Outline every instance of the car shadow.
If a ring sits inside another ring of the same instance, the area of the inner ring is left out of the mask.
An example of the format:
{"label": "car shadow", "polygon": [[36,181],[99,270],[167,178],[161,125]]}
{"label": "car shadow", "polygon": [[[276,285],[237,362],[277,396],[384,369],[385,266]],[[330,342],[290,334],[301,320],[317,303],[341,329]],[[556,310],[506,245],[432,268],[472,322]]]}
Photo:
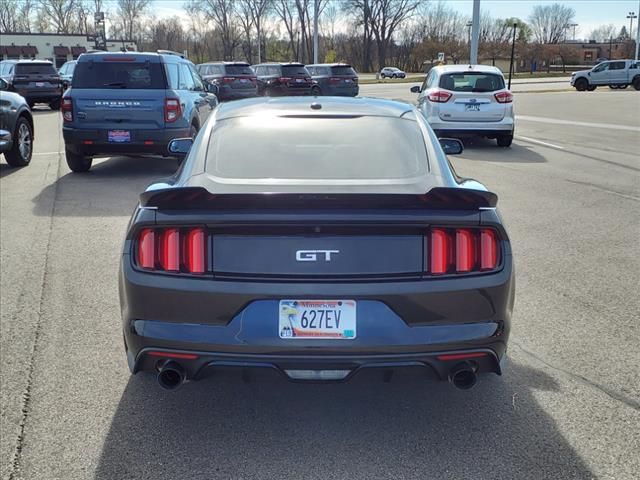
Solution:
{"label": "car shadow", "polygon": [[151,374],[140,374],[130,378],[110,426],[95,476],[96,480],[135,479],[291,478],[318,479],[418,478],[423,479],[521,479],[594,478],[587,467],[556,427],[554,420],[539,406],[535,398],[535,391],[559,391],[558,383],[544,372],[510,362],[504,377],[484,376],[472,391],[459,391],[449,385],[416,377],[415,371],[395,376],[390,383],[382,383],[380,372],[371,372],[346,384],[294,384],[268,377],[253,378],[249,383],[241,382],[239,372],[223,373],[172,392],[162,391]]}
{"label": "car shadow", "polygon": [[[465,151],[459,157],[475,160],[494,162],[523,163],[543,163],[547,162],[545,157],[534,151],[530,145],[521,143],[516,139],[509,148],[498,147],[495,140],[482,137],[464,137],[459,139],[463,141]],[[467,156],[467,151],[471,152],[473,156]]]}
{"label": "car shadow", "polygon": [[176,158],[156,157],[114,157],[107,159],[94,160],[94,165],[88,173],[68,173],[49,185],[33,198],[33,210],[36,215],[51,215],[51,195],[55,192],[56,204],[53,216],[129,216],[138,201],[138,196],[151,182],[174,175],[178,167]]}
{"label": "car shadow", "polygon": [[3,178],[15,173],[19,172],[22,169],[18,167],[12,167],[6,163],[0,163],[0,178]]}

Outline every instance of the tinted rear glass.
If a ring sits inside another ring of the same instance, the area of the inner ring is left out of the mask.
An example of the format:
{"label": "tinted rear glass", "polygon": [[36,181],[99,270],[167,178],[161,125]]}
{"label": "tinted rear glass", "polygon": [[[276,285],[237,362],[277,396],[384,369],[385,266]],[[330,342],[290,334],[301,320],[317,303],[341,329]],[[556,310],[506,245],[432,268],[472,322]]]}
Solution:
{"label": "tinted rear glass", "polygon": [[226,68],[226,73],[230,75],[254,75],[254,73],[250,66],[234,65],[227,65]]}
{"label": "tinted rear glass", "polygon": [[160,63],[138,62],[81,62],[76,65],[76,69],[74,73],[72,87],[77,88],[109,88],[116,89],[120,88],[139,89],[166,89],[166,83],[164,74]]}
{"label": "tinted rear glass", "polygon": [[18,75],[43,74],[48,74],[57,75],[57,71],[55,69],[52,64],[46,63],[39,64],[35,63],[31,63],[29,64],[17,64],[15,74]]}
{"label": "tinted rear glass", "polygon": [[282,66],[282,75],[285,76],[292,76],[296,75],[301,76],[311,76],[305,66]]}
{"label": "tinted rear glass", "polygon": [[504,79],[499,75],[487,73],[478,73],[469,72],[465,73],[453,73],[443,75],[440,80],[440,87],[451,91],[466,92],[490,92],[503,89],[505,88]]}
{"label": "tinted rear glass", "polygon": [[355,71],[352,67],[348,66],[335,66],[330,68],[333,75],[342,76],[355,76],[357,75]]}
{"label": "tinted rear glass", "polygon": [[428,168],[426,151],[421,130],[415,120],[389,117],[325,118],[301,117],[287,117],[258,115],[249,117],[240,117],[216,121],[207,152],[206,171],[219,178],[271,181],[275,179],[313,180],[375,180],[412,179],[425,175]]}

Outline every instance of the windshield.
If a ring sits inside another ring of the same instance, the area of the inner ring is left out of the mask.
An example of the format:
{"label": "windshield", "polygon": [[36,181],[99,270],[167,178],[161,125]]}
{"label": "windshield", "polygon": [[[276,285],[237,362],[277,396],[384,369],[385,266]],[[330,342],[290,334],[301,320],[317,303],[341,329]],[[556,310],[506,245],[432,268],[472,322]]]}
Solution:
{"label": "windshield", "polygon": [[282,76],[304,76],[308,77],[310,75],[306,67],[302,66],[282,66]]}
{"label": "windshield", "polygon": [[466,73],[456,73],[446,74],[441,77],[439,86],[444,89],[459,92],[490,92],[503,89],[505,88],[504,79],[499,75],[488,73],[464,72]]}
{"label": "windshield", "polygon": [[32,63],[28,64],[17,64],[15,74],[18,75],[42,74],[51,75],[56,75],[58,74],[52,64],[48,63]]}
{"label": "windshield", "polygon": [[154,89],[166,89],[166,84],[163,71],[160,63],[140,62],[100,62],[88,61],[76,64],[76,71],[73,76],[73,88],[79,88],[96,89],[105,88]]}
{"label": "windshield", "polygon": [[221,120],[216,122],[207,151],[206,172],[223,179],[257,179],[267,182],[276,179],[319,180],[374,180],[413,179],[426,174],[428,168],[426,150],[421,130],[415,119],[402,119],[394,117],[291,117],[255,115]]}

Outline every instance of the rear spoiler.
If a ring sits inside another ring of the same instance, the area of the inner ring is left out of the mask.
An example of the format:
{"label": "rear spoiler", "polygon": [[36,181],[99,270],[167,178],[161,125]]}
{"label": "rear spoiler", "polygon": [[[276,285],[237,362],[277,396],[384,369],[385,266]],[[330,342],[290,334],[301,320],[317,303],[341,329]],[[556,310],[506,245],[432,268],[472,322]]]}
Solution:
{"label": "rear spoiler", "polygon": [[143,192],[140,196],[140,206],[168,210],[201,209],[288,209],[298,209],[311,207],[363,209],[384,208],[477,210],[483,208],[492,208],[496,206],[498,198],[496,194],[488,191],[471,189],[460,187],[437,187],[424,194],[415,195],[409,194],[367,194],[265,193],[231,194],[213,194],[202,187],[175,187]]}

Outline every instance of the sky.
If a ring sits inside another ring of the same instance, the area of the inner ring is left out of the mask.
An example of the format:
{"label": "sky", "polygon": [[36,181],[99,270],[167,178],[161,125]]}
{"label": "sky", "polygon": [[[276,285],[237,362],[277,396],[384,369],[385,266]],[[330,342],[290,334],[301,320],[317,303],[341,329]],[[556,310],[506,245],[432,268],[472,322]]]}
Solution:
{"label": "sky", "polygon": [[[640,0],[539,0],[535,1],[529,0],[481,0],[481,10],[489,12],[493,17],[502,18],[517,17],[526,20],[535,5],[559,3],[574,9],[576,13],[574,22],[580,24],[576,29],[576,38],[585,38],[594,29],[601,25],[613,23],[618,29],[625,25],[629,28],[629,19],[625,18],[631,12],[640,13]],[[154,0],[153,13],[160,18],[173,16],[186,17],[182,8],[184,2],[179,0]],[[443,0],[464,15],[472,16],[473,0]]]}

